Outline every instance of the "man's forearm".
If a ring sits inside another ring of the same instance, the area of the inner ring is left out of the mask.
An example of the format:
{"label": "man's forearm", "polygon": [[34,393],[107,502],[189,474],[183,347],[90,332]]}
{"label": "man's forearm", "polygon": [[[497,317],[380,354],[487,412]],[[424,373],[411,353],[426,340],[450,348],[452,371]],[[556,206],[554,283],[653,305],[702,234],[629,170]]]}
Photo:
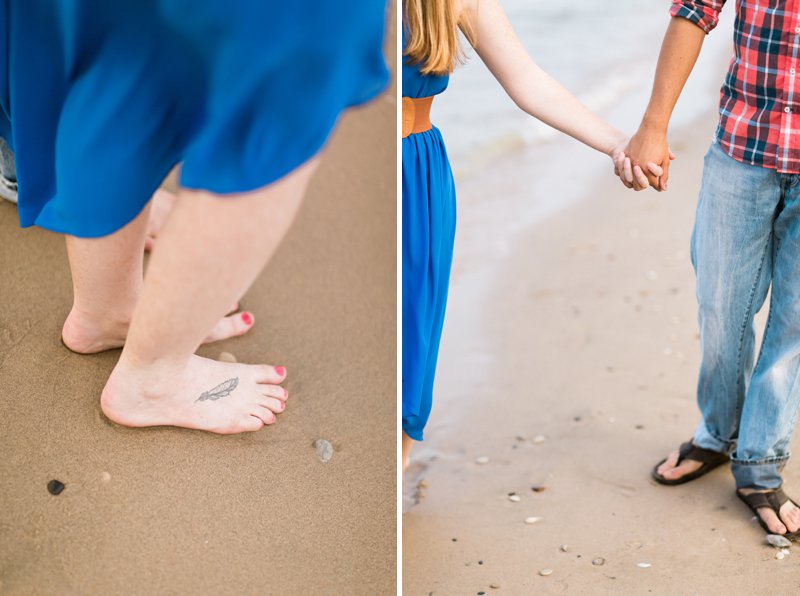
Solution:
{"label": "man's forearm", "polygon": [[658,130],[666,131],[674,107],[699,55],[705,35],[704,31],[692,22],[680,17],[673,17],[668,27],[659,56],[651,98],[642,121],[642,127]]}

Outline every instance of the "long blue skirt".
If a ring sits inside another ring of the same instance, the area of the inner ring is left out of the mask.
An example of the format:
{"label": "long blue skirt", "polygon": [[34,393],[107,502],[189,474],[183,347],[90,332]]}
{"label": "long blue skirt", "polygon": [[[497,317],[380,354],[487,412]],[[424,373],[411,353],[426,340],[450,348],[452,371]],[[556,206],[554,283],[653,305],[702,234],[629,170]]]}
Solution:
{"label": "long blue skirt", "polygon": [[402,328],[402,428],[414,440],[421,440],[431,410],[434,379],[447,299],[456,221],[456,199],[454,182],[443,139],[436,127],[429,131],[408,136],[402,141],[402,256],[403,260],[402,297],[403,319]]}
{"label": "long blue skirt", "polygon": [[21,226],[34,225],[86,238],[111,234],[135,217],[173,166],[183,161],[180,183],[185,187],[223,194],[247,192],[268,185],[296,169],[322,148],[343,109],[365,102],[382,90],[388,79],[382,51],[387,6],[381,0],[351,0],[344,2],[241,0],[0,0],[0,134],[15,151]]}

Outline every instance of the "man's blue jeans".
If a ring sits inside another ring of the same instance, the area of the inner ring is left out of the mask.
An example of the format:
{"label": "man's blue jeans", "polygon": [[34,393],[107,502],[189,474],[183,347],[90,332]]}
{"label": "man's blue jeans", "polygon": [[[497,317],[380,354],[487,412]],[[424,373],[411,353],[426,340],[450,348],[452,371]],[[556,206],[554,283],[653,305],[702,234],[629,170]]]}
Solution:
{"label": "man's blue jeans", "polygon": [[[770,169],[741,163],[728,156],[716,142],[707,152],[691,250],[696,275],[702,354],[697,396],[703,419],[693,438],[698,446],[730,454],[737,487],[778,488],[781,484],[781,471],[790,454],[788,450],[800,403],[800,176],[780,174]],[[764,303],[771,285],[769,316],[760,351],[756,360],[753,319]]]}

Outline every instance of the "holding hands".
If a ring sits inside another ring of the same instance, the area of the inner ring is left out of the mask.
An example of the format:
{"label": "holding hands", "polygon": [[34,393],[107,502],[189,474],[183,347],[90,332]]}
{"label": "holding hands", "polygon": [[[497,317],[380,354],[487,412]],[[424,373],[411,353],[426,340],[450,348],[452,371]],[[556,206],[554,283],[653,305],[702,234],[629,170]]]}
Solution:
{"label": "holding hands", "polygon": [[614,163],[614,171],[624,185],[637,191],[643,190],[650,186],[659,191],[667,191],[667,185],[670,161],[676,158],[667,144],[666,131],[643,123],[638,131],[628,140],[619,145],[612,153],[611,157]]}

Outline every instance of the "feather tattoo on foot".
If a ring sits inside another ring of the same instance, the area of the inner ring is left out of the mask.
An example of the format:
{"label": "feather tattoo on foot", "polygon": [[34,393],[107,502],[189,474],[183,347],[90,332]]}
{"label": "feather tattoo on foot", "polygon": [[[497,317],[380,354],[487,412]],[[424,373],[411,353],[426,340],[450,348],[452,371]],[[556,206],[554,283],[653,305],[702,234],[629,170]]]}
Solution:
{"label": "feather tattoo on foot", "polygon": [[229,395],[235,390],[239,383],[238,376],[225,381],[217,386],[209,390],[202,393],[196,402],[203,401],[215,401]]}

